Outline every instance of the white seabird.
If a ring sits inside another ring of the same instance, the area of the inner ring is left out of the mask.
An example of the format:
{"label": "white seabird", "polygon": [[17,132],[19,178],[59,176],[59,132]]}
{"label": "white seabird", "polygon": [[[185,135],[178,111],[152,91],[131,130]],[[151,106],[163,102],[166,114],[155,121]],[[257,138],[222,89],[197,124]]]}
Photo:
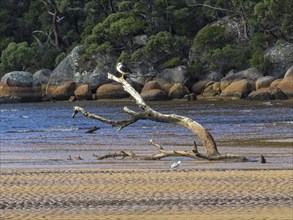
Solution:
{"label": "white seabird", "polygon": [[177,161],[179,162],[174,163],[169,167],[172,169],[174,169],[179,167],[181,163],[181,161]]}
{"label": "white seabird", "polygon": [[119,73],[121,73],[121,78],[124,79],[124,75],[128,75],[132,73],[130,69],[126,66],[121,63],[117,63],[116,68]]}

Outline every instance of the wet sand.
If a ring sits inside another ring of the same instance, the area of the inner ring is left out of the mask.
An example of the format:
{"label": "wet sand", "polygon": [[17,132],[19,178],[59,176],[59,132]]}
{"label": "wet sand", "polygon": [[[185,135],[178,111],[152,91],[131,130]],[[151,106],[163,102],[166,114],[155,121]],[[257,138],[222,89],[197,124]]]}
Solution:
{"label": "wet sand", "polygon": [[[190,160],[183,158],[172,158],[160,161],[114,160],[97,161],[93,154],[102,155],[110,152],[133,151],[140,155],[150,155],[158,150],[147,144],[151,138],[158,142],[167,150],[189,150],[194,140],[194,135],[187,132],[184,128],[158,124],[147,121],[140,122],[118,133],[110,127],[104,126],[95,134],[85,134],[86,129],[98,124],[80,116],[73,120],[71,116],[73,103],[42,103],[7,105],[2,110],[0,138],[0,219],[29,220],[50,219],[54,220],[113,219],[123,219],[230,220],[248,219],[263,220],[293,220],[293,181],[292,104],[278,101],[272,102],[228,102],[210,103],[191,102],[171,103],[153,103],[160,112],[169,113],[172,105],[172,112],[195,119],[211,132],[221,153],[238,154],[248,158],[249,162],[243,163],[228,161],[214,161]],[[90,111],[115,120],[125,119],[125,115],[120,112],[125,104],[88,102],[78,103]],[[179,170],[168,170],[171,163],[179,159],[183,161]],[[70,154],[73,158],[80,155],[84,160],[67,160]],[[265,164],[260,164],[260,153],[268,160]],[[199,152],[205,151],[199,142]]]}
{"label": "wet sand", "polygon": [[0,187],[1,191],[0,203],[1,219],[32,219],[36,220],[41,219],[152,219],[192,219],[203,220],[262,219],[293,220],[293,170],[222,170],[188,169],[171,170],[167,169],[98,169],[94,168],[62,169],[1,169]]}

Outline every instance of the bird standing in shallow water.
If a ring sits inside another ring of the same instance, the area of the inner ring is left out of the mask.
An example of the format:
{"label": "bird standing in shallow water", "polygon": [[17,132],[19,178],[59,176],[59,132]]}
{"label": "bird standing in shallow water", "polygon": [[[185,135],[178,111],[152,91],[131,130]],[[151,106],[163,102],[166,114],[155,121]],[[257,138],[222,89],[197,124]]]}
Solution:
{"label": "bird standing in shallow water", "polygon": [[126,66],[121,63],[117,63],[116,68],[119,73],[121,73],[121,78],[124,79],[124,76],[127,75],[128,75],[132,73],[130,69]]}

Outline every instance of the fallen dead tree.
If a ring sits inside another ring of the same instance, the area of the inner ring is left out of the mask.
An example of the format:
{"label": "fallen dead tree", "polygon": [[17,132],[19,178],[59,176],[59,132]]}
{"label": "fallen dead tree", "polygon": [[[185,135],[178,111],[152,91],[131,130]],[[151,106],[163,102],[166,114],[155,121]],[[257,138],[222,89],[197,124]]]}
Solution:
{"label": "fallen dead tree", "polygon": [[215,142],[212,136],[202,125],[187,117],[182,116],[174,114],[163,114],[159,112],[154,110],[149,106],[145,103],[141,96],[136,91],[128,82],[121,78],[116,77],[110,73],[108,73],[108,78],[113,80],[122,84],[125,91],[129,93],[135,100],[137,105],[141,108],[142,112],[136,112],[124,106],[124,111],[129,114],[131,118],[127,120],[117,121],[108,119],[98,115],[93,114],[80,107],[76,106],[74,108],[72,117],[74,118],[77,113],[80,113],[87,117],[109,124],[113,126],[118,126],[118,131],[134,123],[139,120],[150,120],[158,122],[176,124],[185,127],[191,131],[200,138],[204,147],[206,151],[206,154],[203,154],[198,151],[195,141],[191,151],[168,151],[164,150],[162,146],[158,144],[151,140],[151,144],[159,148],[159,152],[153,155],[149,156],[141,156],[137,155],[133,152],[122,151],[117,153],[112,153],[102,156],[96,158],[100,159],[113,158],[119,157],[123,158],[128,157],[135,159],[152,160],[158,160],[165,157],[177,157],[181,156],[182,157],[197,158],[209,160],[226,160],[231,159],[241,161],[248,161],[245,157],[239,155],[229,154],[221,154],[219,153]]}

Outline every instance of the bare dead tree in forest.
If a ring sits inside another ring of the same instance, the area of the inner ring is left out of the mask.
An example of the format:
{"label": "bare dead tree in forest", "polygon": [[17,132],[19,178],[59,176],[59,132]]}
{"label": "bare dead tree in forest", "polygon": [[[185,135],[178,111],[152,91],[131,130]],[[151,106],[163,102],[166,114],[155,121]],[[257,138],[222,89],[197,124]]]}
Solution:
{"label": "bare dead tree in forest", "polygon": [[[32,32],[34,33],[32,34],[40,33],[46,36],[47,38],[46,44],[48,42],[55,47],[57,51],[61,52],[62,50],[61,46],[62,42],[62,37],[59,30],[59,24],[64,18],[64,16],[59,18],[60,12],[57,5],[54,0],[40,0],[47,8],[48,11],[47,11],[50,16],[52,16],[51,20],[52,22],[52,26],[49,31],[36,30]],[[39,45],[41,45],[42,44],[40,39],[35,35],[33,35]]]}
{"label": "bare dead tree in forest", "polygon": [[141,156],[137,155],[133,152],[122,151],[117,153],[112,153],[105,155],[101,156],[97,156],[98,159],[113,158],[120,157],[124,158],[126,157],[130,157],[134,159],[153,160],[158,160],[165,157],[179,156],[193,158],[199,158],[209,160],[222,160],[233,159],[241,161],[246,161],[247,159],[243,156],[231,154],[221,154],[219,153],[215,142],[212,136],[202,125],[187,117],[182,116],[174,114],[163,114],[159,112],[154,110],[149,106],[147,105],[139,94],[128,82],[121,78],[116,77],[110,73],[108,73],[108,78],[113,80],[122,84],[125,91],[127,92],[135,99],[136,103],[142,110],[141,112],[136,112],[124,106],[124,111],[129,114],[131,118],[127,120],[117,121],[108,119],[88,112],[84,109],[75,105],[72,117],[74,118],[77,113],[80,113],[87,117],[109,124],[113,126],[118,126],[118,131],[134,123],[139,120],[150,120],[158,122],[175,124],[180,125],[188,129],[200,138],[204,147],[206,151],[206,155],[199,152],[195,141],[191,151],[184,151],[180,150],[172,151],[168,151],[164,150],[162,146],[158,144],[151,140],[150,143],[158,148],[159,152],[153,155],[149,156]]}
{"label": "bare dead tree in forest", "polygon": [[237,22],[234,21],[236,28],[237,28],[239,37],[248,40],[250,37],[251,32],[249,24],[248,19],[249,18],[248,11],[252,6],[245,6],[245,2],[239,1],[230,1],[224,2],[228,5],[225,7],[220,7],[210,4],[206,4],[201,1],[193,0],[185,0],[186,5],[189,7],[201,7],[205,8],[226,13],[230,18],[237,17],[239,18],[239,21]]}

